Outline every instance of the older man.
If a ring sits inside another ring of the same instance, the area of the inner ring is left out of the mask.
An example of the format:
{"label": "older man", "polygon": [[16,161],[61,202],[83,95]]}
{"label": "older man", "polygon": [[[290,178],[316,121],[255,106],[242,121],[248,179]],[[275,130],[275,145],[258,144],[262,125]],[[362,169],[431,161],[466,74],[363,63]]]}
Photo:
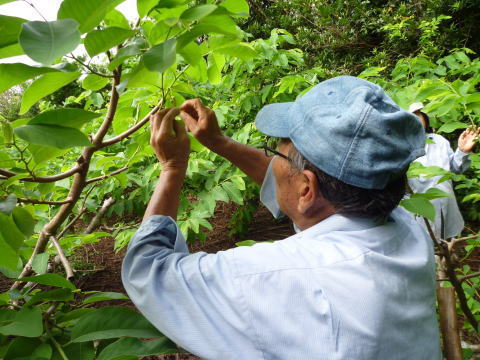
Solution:
{"label": "older man", "polygon": [[281,211],[293,220],[299,233],[283,240],[233,249],[212,254],[200,253],[189,254],[185,240],[175,222],[179,195],[188,162],[189,142],[184,128],[173,121],[179,109],[164,110],[152,118],[152,145],[162,166],[160,178],[144,217],[144,222],[130,243],[122,271],[123,283],[135,305],[157,328],[181,346],[205,359],[369,359],[440,359],[439,336],[435,317],[434,264],[431,241],[417,223],[402,209],[397,207],[405,192],[405,172],[410,162],[424,154],[424,131],[414,115],[399,108],[379,86],[357,78],[343,76],[324,81],[293,103],[270,104],[261,110],[255,119],[258,129],[268,135],[281,139],[276,149],[266,147],[266,152],[237,143],[221,134],[214,113],[196,100],[187,101],[182,107],[180,115],[196,138],[206,146],[231,161],[262,186],[262,198],[276,216]]}

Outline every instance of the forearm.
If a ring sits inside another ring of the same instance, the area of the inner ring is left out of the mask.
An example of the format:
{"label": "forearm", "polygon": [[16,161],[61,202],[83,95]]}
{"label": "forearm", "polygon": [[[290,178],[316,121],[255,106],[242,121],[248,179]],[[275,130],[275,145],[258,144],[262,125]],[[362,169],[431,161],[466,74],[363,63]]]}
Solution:
{"label": "forearm", "polygon": [[218,142],[215,146],[210,149],[231,162],[246,174],[255,182],[258,184],[262,184],[266,172],[269,164],[272,158],[265,155],[264,151],[239,143],[225,136],[222,141]]}
{"label": "forearm", "polygon": [[179,199],[180,193],[185,177],[186,169],[180,168],[176,168],[172,169],[163,169],[161,172],[160,177],[145,212],[143,220],[144,221],[153,215],[162,215],[169,216],[174,219],[176,219],[179,205]]}

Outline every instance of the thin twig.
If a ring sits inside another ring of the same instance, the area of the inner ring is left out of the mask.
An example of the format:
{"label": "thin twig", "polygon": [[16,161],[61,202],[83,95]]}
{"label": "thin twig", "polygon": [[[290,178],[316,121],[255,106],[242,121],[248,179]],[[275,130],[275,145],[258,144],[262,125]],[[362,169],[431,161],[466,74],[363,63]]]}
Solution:
{"label": "thin twig", "polygon": [[459,278],[459,282],[462,282],[468,279],[469,279],[480,276],[480,272],[476,272],[476,273],[469,274]]}
{"label": "thin twig", "polygon": [[128,167],[123,167],[123,168],[116,170],[111,173],[105,175],[90,179],[86,181],[86,184],[88,184],[99,181],[103,180],[112,176],[114,176],[127,170],[128,170]]}
{"label": "thin twig", "polygon": [[72,54],[66,56],[76,61],[87,69],[92,73],[99,76],[107,78],[112,78],[115,76],[113,75],[109,75],[101,73],[95,70],[90,66],[87,64],[86,64],[78,58],[76,57]]}
{"label": "thin twig", "polygon": [[115,203],[115,199],[111,198],[107,198],[103,203],[102,206],[90,223],[85,231],[85,234],[89,234],[93,232],[98,225],[102,217],[108,209],[109,207]]}
{"label": "thin twig", "polygon": [[[44,183],[55,182],[69,177],[77,173],[81,170],[81,166],[76,166],[71,169],[63,173],[51,176],[43,177],[38,176],[34,177],[27,177],[19,179],[19,181],[28,182]],[[19,175],[19,174],[9,171],[5,169],[0,169],[0,175],[2,175],[6,178],[8,178]]]}
{"label": "thin twig", "polygon": [[74,277],[74,272],[67,258],[66,258],[65,254],[56,237],[52,235],[51,234],[50,239],[50,240],[54,245],[56,249],[61,262],[66,272],[66,279],[70,279]]}
{"label": "thin twig", "polygon": [[41,204],[54,205],[61,205],[66,204],[72,202],[72,200],[56,201],[41,200],[22,198],[17,198],[17,201],[21,203]]}

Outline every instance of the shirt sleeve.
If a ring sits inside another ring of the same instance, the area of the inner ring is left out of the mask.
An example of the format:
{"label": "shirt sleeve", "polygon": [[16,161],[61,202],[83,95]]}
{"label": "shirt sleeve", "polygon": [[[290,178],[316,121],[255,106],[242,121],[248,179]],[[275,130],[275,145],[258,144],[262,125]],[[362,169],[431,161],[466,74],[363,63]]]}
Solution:
{"label": "shirt sleeve", "polygon": [[152,216],[144,222],[130,242],[122,267],[122,280],[125,288],[132,301],[150,322],[168,337],[185,349],[205,359],[234,359],[240,354],[255,351],[248,334],[252,334],[244,318],[246,305],[239,291],[231,251],[226,251],[215,254],[200,253],[190,254],[181,232],[172,218],[164,216]]}
{"label": "shirt sleeve", "polygon": [[462,173],[466,171],[470,166],[471,161],[468,153],[464,153],[458,147],[454,153],[450,146],[448,150],[449,157],[451,170],[455,173]]}

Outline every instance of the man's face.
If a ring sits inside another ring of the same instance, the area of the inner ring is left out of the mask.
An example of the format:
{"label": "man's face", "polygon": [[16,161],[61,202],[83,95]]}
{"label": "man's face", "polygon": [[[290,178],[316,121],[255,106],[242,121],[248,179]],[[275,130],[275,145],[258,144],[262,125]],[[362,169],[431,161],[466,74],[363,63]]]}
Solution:
{"label": "man's face", "polygon": [[419,110],[415,111],[414,114],[418,116],[421,122],[424,129],[426,129],[426,125],[427,126],[425,117],[421,111]]}
{"label": "man's face", "polygon": [[[275,156],[272,160],[272,169],[275,177],[277,201],[283,213],[293,219],[295,215],[294,213],[298,202],[296,187],[297,178],[296,174],[292,171],[289,161],[279,156]],[[291,142],[280,142],[276,150],[287,156],[292,144]]]}

